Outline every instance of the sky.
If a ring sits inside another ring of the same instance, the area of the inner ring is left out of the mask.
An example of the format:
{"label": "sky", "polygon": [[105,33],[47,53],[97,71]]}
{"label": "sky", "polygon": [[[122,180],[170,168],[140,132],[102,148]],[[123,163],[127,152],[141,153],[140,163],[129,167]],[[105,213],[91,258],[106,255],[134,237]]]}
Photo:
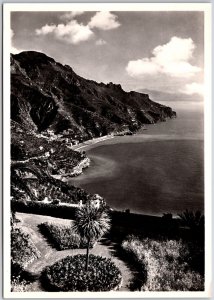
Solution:
{"label": "sky", "polygon": [[[128,11],[91,11],[43,12],[11,12],[11,52],[15,54],[22,51],[33,50],[42,52],[53,58],[60,63],[70,65],[77,74],[83,77],[105,83],[111,82],[121,84],[124,90],[147,91],[158,91],[165,95],[166,99],[173,100],[173,95],[181,95],[182,100],[193,98],[197,101],[201,102],[203,98],[204,26],[204,17],[203,12],[194,12],[164,11],[158,12]],[[173,101],[178,101],[178,97]]]}

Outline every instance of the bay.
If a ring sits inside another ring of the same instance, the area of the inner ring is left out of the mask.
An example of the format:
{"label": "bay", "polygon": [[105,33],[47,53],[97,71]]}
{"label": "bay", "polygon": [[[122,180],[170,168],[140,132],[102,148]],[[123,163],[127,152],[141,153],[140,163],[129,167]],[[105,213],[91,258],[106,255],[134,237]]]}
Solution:
{"label": "bay", "polygon": [[130,209],[130,211],[144,214],[161,215],[164,213],[172,213],[175,215],[182,212],[186,209],[194,211],[199,210],[203,213],[204,207],[204,153],[203,130],[203,112],[200,110],[183,110],[178,111],[178,118],[154,125],[148,125],[146,130],[142,130],[133,136],[116,137],[96,144],[88,146],[84,149],[91,160],[91,166],[85,170],[83,174],[70,180],[70,183],[83,188],[90,193],[97,193],[104,197],[109,205],[115,209],[121,210]]}

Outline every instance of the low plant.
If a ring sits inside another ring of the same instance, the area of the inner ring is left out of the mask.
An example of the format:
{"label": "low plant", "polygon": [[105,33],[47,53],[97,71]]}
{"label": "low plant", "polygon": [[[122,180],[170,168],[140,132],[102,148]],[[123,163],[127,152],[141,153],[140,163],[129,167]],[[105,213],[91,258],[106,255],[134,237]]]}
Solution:
{"label": "low plant", "polygon": [[21,228],[14,226],[11,229],[11,258],[13,263],[18,263],[22,266],[24,267],[26,266],[35,259],[39,257],[41,255],[39,251],[35,245],[34,244],[29,235],[29,234],[25,233]]}
{"label": "low plant", "polygon": [[[79,234],[74,232],[71,226],[66,225],[56,224],[46,222],[39,225],[39,228],[41,232],[57,250],[73,249],[80,248],[85,248],[87,244],[87,243],[86,239],[82,238],[81,238]],[[94,243],[94,239],[92,242],[91,240],[90,246],[93,247]]]}
{"label": "low plant", "polygon": [[13,280],[11,282],[11,292],[26,292],[31,291],[31,285],[33,285],[25,280],[20,281],[20,279],[18,278],[13,278]]}
{"label": "low plant", "polygon": [[86,273],[85,270],[85,255],[68,256],[65,258],[48,267],[44,270],[41,278],[43,285],[47,288],[52,291],[106,291],[115,290],[119,288],[121,284],[122,280],[122,276],[120,271],[112,261],[108,258],[97,256],[90,254],[90,264]]}
{"label": "low plant", "polygon": [[30,280],[27,279],[25,273],[27,273],[21,265],[12,261],[11,262],[11,292],[24,292],[28,291],[31,284]]}
{"label": "low plant", "polygon": [[140,240],[132,236],[130,237],[122,243],[122,247],[133,259],[139,270],[141,268],[145,275],[144,281],[142,285],[141,289],[145,291],[200,291],[204,290],[204,279],[202,275],[191,269],[188,263],[188,259],[190,255],[188,247],[181,241],[171,240],[159,241],[146,238],[147,239]]}

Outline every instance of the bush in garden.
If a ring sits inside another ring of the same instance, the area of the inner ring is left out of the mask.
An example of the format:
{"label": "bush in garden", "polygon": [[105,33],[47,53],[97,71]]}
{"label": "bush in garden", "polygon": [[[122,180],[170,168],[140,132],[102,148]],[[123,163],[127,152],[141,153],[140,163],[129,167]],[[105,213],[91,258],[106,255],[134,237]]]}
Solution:
{"label": "bush in garden", "polygon": [[11,207],[14,211],[28,213],[44,215],[62,218],[69,219],[70,219],[74,218],[76,209],[75,207],[71,207],[60,205],[60,206],[56,204],[47,203],[36,201],[24,201],[26,202],[19,200],[12,200],[11,203]]}
{"label": "bush in garden", "polygon": [[65,258],[46,268],[43,273],[41,279],[44,286],[45,287],[52,291],[106,291],[115,290],[119,288],[121,284],[122,280],[122,276],[120,271],[111,260],[111,259],[99,256],[91,255],[90,256],[90,262],[87,273],[85,271],[85,255],[68,256]]}
{"label": "bush in garden", "polygon": [[18,263],[22,266],[24,267],[31,262],[36,258],[40,257],[40,253],[30,238],[29,234],[25,233],[21,228],[17,227],[12,227],[11,230],[11,254],[12,262],[14,263]]}
{"label": "bush in garden", "polygon": [[38,225],[41,232],[49,241],[51,243],[52,243],[57,250],[63,250],[73,248],[79,248],[80,246],[80,237],[72,232],[71,227],[59,224],[54,224],[46,222],[39,225]]}
{"label": "bush in garden", "polygon": [[[66,225],[56,224],[46,222],[39,225],[38,225],[41,232],[48,240],[57,250],[63,250],[70,249],[85,248],[87,244],[87,242],[85,239],[81,238],[79,234],[74,232],[71,226]],[[94,239],[89,246],[93,247],[94,243]]]}
{"label": "bush in garden", "polygon": [[11,259],[11,292],[21,292],[30,291],[31,284],[34,279],[32,274],[26,271],[20,264],[15,262],[15,264]]}
{"label": "bush in garden", "polygon": [[31,288],[31,283],[30,283],[25,280],[20,281],[19,278],[14,278],[11,282],[11,292],[28,292],[32,291]]}
{"label": "bush in garden", "polygon": [[132,256],[137,266],[142,268],[142,270],[146,270],[146,280],[142,287],[142,290],[147,291],[200,291],[204,290],[204,278],[199,273],[192,270],[188,264],[189,250],[187,246],[181,241],[170,240],[162,241],[158,241],[150,239],[146,239],[140,240],[132,236],[127,240],[122,243],[123,249]]}

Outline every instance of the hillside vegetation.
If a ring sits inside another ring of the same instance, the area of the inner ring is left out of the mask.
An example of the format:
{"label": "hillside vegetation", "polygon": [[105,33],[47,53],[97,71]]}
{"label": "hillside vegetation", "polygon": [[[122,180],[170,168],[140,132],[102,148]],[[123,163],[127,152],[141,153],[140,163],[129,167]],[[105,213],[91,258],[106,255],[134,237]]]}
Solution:
{"label": "hillside vegetation", "polygon": [[176,115],[171,108],[161,105],[150,100],[148,95],[134,92],[127,93],[118,85],[111,83],[105,84],[85,79],[79,76],[68,65],[64,66],[42,53],[30,51],[11,56],[11,195],[16,200],[48,201],[77,203],[81,200],[84,202],[93,197],[81,189],[68,185],[61,180],[66,180],[66,176],[78,176],[84,168],[89,167],[90,161],[84,153],[71,150],[74,145],[94,137],[98,137],[108,134],[131,134],[146,123],[152,123],[163,121]]}
{"label": "hillside vegetation", "polygon": [[165,120],[169,117],[174,117],[176,114],[171,108],[154,102],[150,100],[148,95],[131,91],[132,92],[125,92],[120,85],[99,83],[94,81],[85,79],[79,76],[67,65],[64,66],[42,53],[31,51],[11,55],[11,118],[15,121],[40,132],[50,129],[57,133],[62,132],[67,130],[66,134],[74,139],[88,139],[92,137],[103,135],[126,128],[132,131],[137,129],[146,123],[154,123]]}

